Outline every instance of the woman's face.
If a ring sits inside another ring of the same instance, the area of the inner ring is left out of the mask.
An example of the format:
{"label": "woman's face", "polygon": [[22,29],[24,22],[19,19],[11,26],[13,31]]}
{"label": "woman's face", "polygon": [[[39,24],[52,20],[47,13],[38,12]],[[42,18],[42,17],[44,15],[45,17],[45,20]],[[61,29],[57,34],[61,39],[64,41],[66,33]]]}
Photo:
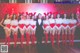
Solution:
{"label": "woman's face", "polygon": [[71,16],[73,20],[74,18],[74,14],[72,12]]}
{"label": "woman's face", "polygon": [[27,19],[30,19],[30,17],[31,16],[27,15]]}
{"label": "woman's face", "polygon": [[16,15],[13,15],[14,20],[16,17]]}
{"label": "woman's face", "polygon": [[51,19],[52,18],[55,16],[51,15]]}
{"label": "woman's face", "polygon": [[42,17],[41,13],[40,15],[39,13],[39,19],[43,18]]}
{"label": "woman's face", "polygon": [[7,19],[9,19],[9,14],[7,14]]}
{"label": "woman's face", "polygon": [[32,16],[32,19],[35,19],[35,16]]}
{"label": "woman's face", "polygon": [[25,19],[25,16],[21,15],[21,19]]}
{"label": "woman's face", "polygon": [[68,15],[64,14],[64,18],[68,17],[66,16]]}

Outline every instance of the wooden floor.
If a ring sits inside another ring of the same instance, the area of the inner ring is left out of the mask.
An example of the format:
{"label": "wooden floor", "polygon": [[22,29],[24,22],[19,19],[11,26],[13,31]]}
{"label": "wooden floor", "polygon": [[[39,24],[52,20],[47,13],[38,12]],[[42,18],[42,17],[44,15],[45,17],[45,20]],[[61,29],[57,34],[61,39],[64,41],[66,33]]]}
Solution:
{"label": "wooden floor", "polygon": [[12,44],[10,48],[9,47],[9,52],[7,53],[80,53],[80,45],[78,48],[79,43],[78,45],[76,44],[77,45],[73,47],[69,46],[61,46],[63,45],[57,46],[56,43],[54,47],[53,47],[49,44],[47,45],[43,45],[43,47],[40,46],[39,48],[41,49],[39,50],[43,52],[39,52],[35,44],[35,46],[30,45],[30,46],[23,45],[25,46],[22,48],[21,49],[20,45],[17,45],[17,46],[15,49]]}

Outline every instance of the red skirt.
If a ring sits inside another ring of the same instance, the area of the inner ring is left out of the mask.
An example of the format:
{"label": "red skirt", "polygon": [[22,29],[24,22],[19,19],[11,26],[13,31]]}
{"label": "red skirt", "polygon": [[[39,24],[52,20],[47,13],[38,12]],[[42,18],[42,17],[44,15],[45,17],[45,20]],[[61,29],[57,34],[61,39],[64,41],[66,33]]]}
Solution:
{"label": "red skirt", "polygon": [[45,29],[48,25],[46,24],[45,24],[43,25]]}
{"label": "red skirt", "polygon": [[7,24],[6,27],[10,28],[12,26],[9,24]]}
{"label": "red skirt", "polygon": [[35,26],[35,25],[31,25],[31,26],[34,30]]}
{"label": "red skirt", "polygon": [[12,28],[16,28],[18,26],[13,25]]}
{"label": "red skirt", "polygon": [[52,28],[56,25],[53,23],[49,25],[51,26],[50,27]]}
{"label": "red skirt", "polygon": [[19,27],[23,29],[23,27],[26,25],[22,24],[19,24]]}
{"label": "red skirt", "polygon": [[66,24],[61,24],[65,27],[68,25]]}
{"label": "red skirt", "polygon": [[60,27],[62,25],[60,24],[56,24],[57,27]]}
{"label": "red skirt", "polygon": [[27,28],[31,25],[26,25],[26,29]]}
{"label": "red skirt", "polygon": [[70,28],[74,27],[74,24],[69,24]]}

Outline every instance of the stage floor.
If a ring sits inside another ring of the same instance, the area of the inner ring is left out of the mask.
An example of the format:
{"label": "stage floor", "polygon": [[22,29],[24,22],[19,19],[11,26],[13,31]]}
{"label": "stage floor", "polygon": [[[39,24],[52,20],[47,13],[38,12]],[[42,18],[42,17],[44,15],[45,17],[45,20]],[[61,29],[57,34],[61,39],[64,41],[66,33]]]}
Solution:
{"label": "stage floor", "polygon": [[[65,46],[61,45],[58,47],[55,43],[55,46],[53,48],[50,44],[46,45],[42,45],[45,47],[41,48],[41,52],[42,51],[45,53],[80,53],[80,45],[79,47],[80,43],[74,43],[76,44],[72,47],[73,46],[67,46],[69,45]],[[39,52],[38,51],[36,46],[31,46],[33,45],[27,46],[25,44],[23,48],[21,48],[20,45],[16,45],[18,46],[15,48],[13,46],[12,44],[10,48],[9,47],[9,52],[7,53],[41,53]]]}

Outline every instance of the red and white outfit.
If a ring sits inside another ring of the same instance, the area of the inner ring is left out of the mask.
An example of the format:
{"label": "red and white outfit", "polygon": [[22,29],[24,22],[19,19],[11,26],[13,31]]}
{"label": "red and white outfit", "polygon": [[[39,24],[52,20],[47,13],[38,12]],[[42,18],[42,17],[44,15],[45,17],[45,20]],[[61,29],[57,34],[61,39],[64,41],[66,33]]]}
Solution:
{"label": "red and white outfit", "polygon": [[[58,18],[57,20],[56,18],[56,26],[57,30],[61,30],[62,26],[62,22],[63,22],[62,18]],[[57,36],[57,43],[59,47],[59,45],[60,35],[58,31]]]}
{"label": "red and white outfit", "polygon": [[[18,21],[20,31],[25,31],[25,20],[21,19],[23,20],[19,20],[19,23]],[[21,47],[23,47],[24,35],[25,34],[21,34]]]}
{"label": "red and white outfit", "polygon": [[62,25],[63,21],[62,18],[55,19],[56,21],[56,27],[59,31],[62,27]]}
{"label": "red and white outfit", "polygon": [[11,29],[15,31],[19,30],[18,29],[18,20],[12,20],[11,23]]}
{"label": "red and white outfit", "polygon": [[19,20],[18,25],[19,23],[19,29],[25,30],[25,20]]}
{"label": "red and white outfit", "polygon": [[[55,23],[55,19],[49,19],[50,29],[51,30],[55,30],[55,26],[56,28]],[[52,46],[54,46],[54,36],[51,32],[50,37]]]}
{"label": "red and white outfit", "polygon": [[31,36],[33,46],[35,44],[36,38],[35,33],[34,35],[36,28],[36,21],[34,21],[33,18],[30,22],[31,29],[33,32]]}
{"label": "red and white outfit", "polygon": [[30,25],[31,27],[30,28],[35,31],[36,29],[36,21],[32,20],[30,21]]}
{"label": "red and white outfit", "polygon": [[[76,23],[77,25],[77,20],[73,19],[70,19],[70,24],[69,22],[70,30],[70,32],[73,28],[75,31]],[[73,47],[74,41],[74,32],[71,32],[70,36],[69,34],[70,43]]]}
{"label": "red and white outfit", "polygon": [[55,19],[49,19],[49,22],[51,30],[55,29],[55,22],[56,24]]}
{"label": "red and white outfit", "polygon": [[69,19],[63,19],[62,27],[65,29],[70,28],[69,25],[70,22]]}
{"label": "red and white outfit", "polygon": [[31,20],[30,19],[26,19],[25,22],[25,26],[26,30],[30,29],[31,28],[30,23]]}
{"label": "red and white outfit", "polygon": [[[43,27],[45,31],[49,30],[47,31],[51,30],[48,28],[50,28],[49,24],[49,20],[44,20],[43,23]],[[48,33],[45,32],[45,40],[47,44],[48,41]]]}
{"label": "red and white outfit", "polygon": [[49,20],[44,20],[43,22],[43,26],[44,30],[49,30],[50,26],[49,25]]}
{"label": "red and white outfit", "polygon": [[4,24],[6,27],[6,29],[10,29],[11,25],[11,20],[10,19],[6,19],[5,21],[4,19]]}
{"label": "red and white outfit", "polygon": [[[30,19],[26,19],[25,22],[25,27],[26,31],[27,31],[31,28],[30,22],[31,20]],[[29,32],[27,32],[26,33],[26,45],[29,45],[30,37],[30,36]]]}
{"label": "red and white outfit", "polygon": [[[67,30],[68,27],[70,30],[69,24],[68,26],[69,22],[69,19],[63,19],[62,27],[64,31]],[[62,35],[63,45],[67,45],[66,44],[67,33],[66,35],[63,31],[62,33],[64,33]]]}
{"label": "red and white outfit", "polygon": [[[14,32],[18,32],[18,20],[12,20],[11,23],[11,28]],[[14,33],[13,35],[14,39],[14,44],[15,42],[14,47],[16,47],[17,38],[17,34]]]}
{"label": "red and white outfit", "polygon": [[[10,30],[11,24],[11,20],[9,19],[4,20],[4,21],[3,25],[4,24],[6,28],[3,28],[9,30],[10,32],[11,28]],[[5,45],[7,41],[8,42],[8,46],[10,46],[10,36],[8,36],[7,38],[6,36],[5,43]]]}
{"label": "red and white outfit", "polygon": [[77,20],[73,19],[70,19],[69,22],[70,22],[69,25],[70,29],[75,28],[77,23]]}

